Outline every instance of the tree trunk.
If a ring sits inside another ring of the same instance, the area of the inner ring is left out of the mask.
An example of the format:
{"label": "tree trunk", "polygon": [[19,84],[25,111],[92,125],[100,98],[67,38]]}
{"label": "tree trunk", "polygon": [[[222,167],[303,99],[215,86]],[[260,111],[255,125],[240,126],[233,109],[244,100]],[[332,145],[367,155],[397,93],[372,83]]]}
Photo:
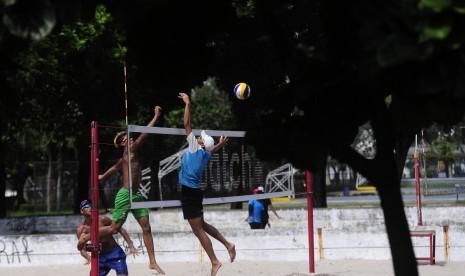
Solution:
{"label": "tree trunk", "polygon": [[62,208],[61,209],[62,196],[63,192],[62,190],[64,166],[64,162],[63,149],[62,145],[58,144],[57,155],[57,164],[56,168],[57,172],[56,191],[56,205],[55,210],[59,212]]}
{"label": "tree trunk", "polygon": [[413,140],[407,136],[397,135],[397,128],[395,128],[392,120],[386,112],[381,112],[376,120],[372,121],[373,130],[377,145],[377,152],[373,161],[374,171],[369,172],[367,178],[374,183],[378,183],[377,188],[380,198],[383,211],[385,217],[386,229],[389,240],[395,275],[402,276],[418,276],[418,268],[411,240],[409,227],[405,213],[400,184],[403,168],[408,150]]}
{"label": "tree trunk", "polygon": [[418,269],[409,232],[409,228],[406,217],[400,187],[400,181],[397,170],[397,158],[394,157],[392,144],[378,139],[378,150],[377,155],[374,160],[368,160],[348,147],[342,147],[334,148],[334,155],[339,161],[347,164],[360,173],[373,183],[376,183],[381,201],[381,206],[384,214],[387,234],[390,245],[395,275],[402,276],[418,276]]}
{"label": "tree trunk", "polygon": [[385,219],[386,226],[393,262],[395,274],[399,276],[403,275],[414,276],[418,275],[417,263],[413,249],[406,216],[400,188],[393,184],[394,179],[388,182],[380,178],[373,181],[378,181],[379,185],[378,190]]}
{"label": "tree trunk", "polygon": [[77,147],[78,155],[77,153],[79,163],[78,176],[77,188],[74,207],[73,209],[75,214],[79,214],[80,212],[79,203],[83,200],[89,198],[90,194],[89,190],[90,170],[90,149],[89,147],[91,139],[90,132],[90,123],[88,130],[82,136],[77,139]]}
{"label": "tree trunk", "polygon": [[52,177],[52,155],[50,147],[48,147],[48,163],[47,182],[47,190],[46,197],[47,209],[47,213],[49,213],[51,212],[52,204],[52,183],[51,185]]}
{"label": "tree trunk", "polygon": [[314,198],[314,206],[317,208],[327,208],[327,203],[326,192],[327,194],[326,185],[326,170],[327,160],[326,158],[323,166],[320,170],[312,172],[313,176]]}

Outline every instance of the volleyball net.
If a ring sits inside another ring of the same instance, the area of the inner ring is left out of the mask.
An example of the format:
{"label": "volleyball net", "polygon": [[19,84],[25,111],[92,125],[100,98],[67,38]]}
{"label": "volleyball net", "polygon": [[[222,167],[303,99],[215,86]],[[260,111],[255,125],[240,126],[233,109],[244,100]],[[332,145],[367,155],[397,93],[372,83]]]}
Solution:
{"label": "volleyball net", "polygon": [[[229,138],[227,144],[214,153],[204,170],[200,183],[204,195],[203,204],[216,204],[248,201],[250,199],[259,199],[281,197],[291,197],[295,194],[294,189],[293,176],[296,171],[290,165],[283,162],[275,162],[265,161],[257,158],[255,148],[246,144],[244,131],[206,130],[207,134],[214,137],[216,143],[222,134]],[[130,194],[140,193],[144,200],[143,202],[132,202],[131,196],[131,208],[149,208],[181,206],[181,185],[178,179],[181,163],[181,159],[188,146],[184,128],[167,128],[130,125],[125,129],[129,139],[135,141],[143,133],[147,133],[147,139],[135,152],[131,152],[131,147],[126,148],[131,156],[137,155],[129,160],[130,166],[135,166],[130,162],[140,162],[140,178],[133,174],[137,173],[129,169]],[[113,146],[113,138],[118,130],[101,125],[99,129],[99,156],[99,174],[103,173],[117,162],[123,155],[123,151]],[[100,182],[101,197],[105,197],[106,204],[113,206],[114,198],[117,192],[123,185],[121,174],[115,174]],[[252,195],[252,189],[259,186],[264,186],[265,193]],[[194,136],[200,136],[201,130],[193,129]],[[140,181],[140,183],[133,183],[133,181]],[[133,187],[138,187],[136,191]]]}

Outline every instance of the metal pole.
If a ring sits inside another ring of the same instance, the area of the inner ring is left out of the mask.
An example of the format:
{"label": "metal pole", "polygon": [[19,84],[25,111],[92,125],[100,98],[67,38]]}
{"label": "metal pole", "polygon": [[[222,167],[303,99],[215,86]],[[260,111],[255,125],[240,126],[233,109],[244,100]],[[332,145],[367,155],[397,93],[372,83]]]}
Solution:
{"label": "metal pole", "polygon": [[418,226],[422,226],[422,220],[421,201],[420,182],[420,175],[418,159],[417,147],[416,140],[415,141],[414,161],[415,180],[416,188],[416,194],[417,212],[418,222]]}
{"label": "metal pole", "polygon": [[312,174],[311,172],[307,170],[306,173],[306,178],[307,198],[308,220],[308,228],[309,250],[309,269],[310,273],[314,273],[315,272],[314,249],[314,237],[313,214],[313,183]]}
{"label": "metal pole", "polygon": [[99,186],[98,175],[99,171],[98,152],[98,122],[93,121],[91,125],[91,164],[92,198],[92,208],[91,215],[92,219],[91,226],[91,244],[87,246],[87,250],[91,252],[91,276],[99,276],[99,257],[98,257],[100,249],[99,242],[99,234],[98,236],[99,228],[99,217],[98,208]]}
{"label": "metal pole", "polygon": [[445,261],[448,262],[449,260],[449,240],[448,229],[448,225],[444,225],[443,227],[444,237],[444,247],[445,253],[444,251]]}

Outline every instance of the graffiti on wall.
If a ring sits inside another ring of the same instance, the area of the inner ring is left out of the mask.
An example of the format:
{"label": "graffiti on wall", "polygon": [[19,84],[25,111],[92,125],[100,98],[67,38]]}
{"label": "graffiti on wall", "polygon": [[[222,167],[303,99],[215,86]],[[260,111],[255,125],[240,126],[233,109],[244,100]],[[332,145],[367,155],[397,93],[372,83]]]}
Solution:
{"label": "graffiti on wall", "polygon": [[[35,251],[31,250],[29,241],[27,237],[23,237],[18,240],[12,241],[11,240],[7,241],[0,239],[0,264],[30,263],[31,263],[31,256],[38,256],[43,255],[39,253],[31,254]],[[145,255],[147,251],[144,245],[142,235],[140,234],[136,234],[134,235],[130,235],[132,240],[135,247],[139,249],[139,254]],[[122,247],[125,252],[129,253],[130,251],[129,247],[125,240],[119,235],[116,235],[115,238],[118,244]],[[62,253],[57,252],[57,255],[67,254],[69,253],[61,252]],[[81,254],[76,249],[76,255]]]}
{"label": "graffiti on wall", "polygon": [[28,241],[26,238],[22,238],[21,241],[22,244],[17,244],[13,240],[11,243],[0,240],[0,263],[2,263],[5,259],[8,264],[17,262],[19,263],[24,262],[27,258],[27,262],[31,262],[30,256],[29,254],[34,250],[30,250],[28,246]]}
{"label": "graffiti on wall", "polygon": [[[140,250],[139,254],[142,253],[142,255],[145,255],[145,247],[142,238],[141,234],[137,234],[135,240],[130,234],[130,237],[133,241],[133,245]],[[114,236],[118,245],[120,245],[125,252],[128,253],[130,252],[129,247],[125,240],[119,235],[115,235],[117,236]],[[122,239],[122,242],[120,242],[120,239]],[[136,239],[139,242],[135,242]]]}

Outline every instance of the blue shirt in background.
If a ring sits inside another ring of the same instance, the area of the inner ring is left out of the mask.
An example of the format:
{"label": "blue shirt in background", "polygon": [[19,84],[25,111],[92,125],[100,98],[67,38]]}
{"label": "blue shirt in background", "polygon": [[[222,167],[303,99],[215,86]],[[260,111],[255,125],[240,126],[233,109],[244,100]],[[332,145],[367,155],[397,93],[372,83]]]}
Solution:
{"label": "blue shirt in background", "polygon": [[248,223],[256,222],[257,223],[262,223],[261,218],[261,213],[264,209],[264,207],[263,203],[259,200],[249,200],[248,205],[251,206],[252,206],[252,211],[251,215],[253,216],[253,220],[250,219],[250,215],[249,213]]}

